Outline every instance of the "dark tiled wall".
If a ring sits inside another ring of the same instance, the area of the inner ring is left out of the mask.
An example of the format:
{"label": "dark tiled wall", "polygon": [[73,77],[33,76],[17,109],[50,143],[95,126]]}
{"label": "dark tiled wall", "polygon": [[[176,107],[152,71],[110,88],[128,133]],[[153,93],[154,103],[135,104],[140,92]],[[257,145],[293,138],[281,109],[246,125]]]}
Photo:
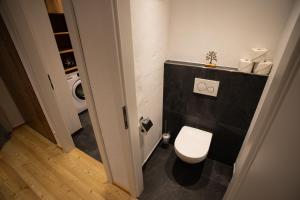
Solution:
{"label": "dark tiled wall", "polygon": [[[210,68],[206,68],[187,63],[166,61],[164,69],[164,90],[163,113],[163,122],[167,121],[167,128],[170,132],[173,143],[182,126],[186,125],[208,131],[213,132],[213,137],[208,156],[213,159],[232,165],[235,161],[254,114],[254,113],[268,77],[263,76]],[[201,78],[220,81],[219,89],[217,97],[212,97],[194,93],[193,94],[194,78]]]}

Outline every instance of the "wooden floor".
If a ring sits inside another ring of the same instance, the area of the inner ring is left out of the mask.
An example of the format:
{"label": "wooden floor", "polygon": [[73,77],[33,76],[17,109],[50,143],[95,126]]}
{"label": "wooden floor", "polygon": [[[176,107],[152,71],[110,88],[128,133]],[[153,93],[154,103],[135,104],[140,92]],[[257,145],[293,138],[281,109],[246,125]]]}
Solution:
{"label": "wooden floor", "polygon": [[107,183],[106,175],[102,164],[91,158],[77,149],[74,150],[69,153],[63,153],[61,149],[38,134],[28,126],[24,125],[13,132],[12,138],[3,148],[0,153],[0,200],[12,199],[29,200],[43,199],[52,200],[56,199],[63,200],[73,199],[102,200],[126,200],[131,198],[128,194],[114,185]]}

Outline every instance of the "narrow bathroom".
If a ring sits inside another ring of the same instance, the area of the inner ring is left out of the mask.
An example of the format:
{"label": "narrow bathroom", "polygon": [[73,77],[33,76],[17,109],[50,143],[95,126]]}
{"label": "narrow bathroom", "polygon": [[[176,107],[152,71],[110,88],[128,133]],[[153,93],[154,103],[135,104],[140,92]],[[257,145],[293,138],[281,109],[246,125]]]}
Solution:
{"label": "narrow bathroom", "polygon": [[72,44],[65,16],[64,15],[63,3],[59,0],[60,1],[45,0],[45,4],[47,8],[49,18],[55,39],[64,71],[64,75],[68,85],[69,92],[68,96],[71,95],[72,99],[69,104],[75,112],[69,112],[67,117],[74,121],[70,123],[71,129],[71,135],[74,143],[76,147],[95,159],[101,162],[101,158],[100,154],[95,137],[86,101],[78,68],[75,57],[74,49],[72,48]]}
{"label": "narrow bathroom", "polygon": [[300,112],[297,104],[300,100],[298,89],[300,78],[300,0],[274,0],[258,1],[234,0],[220,1],[198,0],[105,0],[101,1],[59,0],[1,0],[0,5],[0,62],[0,90],[3,94],[0,104],[0,120],[1,124],[0,151],[0,196],[23,199],[24,194],[30,199],[96,199],[187,200],[202,199],[206,200],[235,199],[299,199],[298,178],[300,163],[297,158],[299,135],[297,120]]}
{"label": "narrow bathroom", "polygon": [[283,31],[288,23],[293,6],[294,1],[236,1],[216,2],[201,0],[191,0],[187,2],[178,0],[144,1],[133,0],[131,6],[136,92],[139,118],[149,118],[154,125],[140,133],[140,142],[142,153],[144,190],[139,199],[143,200],[166,199],[210,199],[221,199],[225,193],[234,172],[234,166],[260,99],[276,58],[283,35]]}

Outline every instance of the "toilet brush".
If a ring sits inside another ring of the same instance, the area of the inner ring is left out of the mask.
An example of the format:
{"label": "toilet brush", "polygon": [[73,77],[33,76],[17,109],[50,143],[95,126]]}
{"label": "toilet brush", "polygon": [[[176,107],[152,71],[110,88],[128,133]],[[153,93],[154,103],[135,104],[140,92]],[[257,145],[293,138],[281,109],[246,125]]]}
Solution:
{"label": "toilet brush", "polygon": [[165,128],[163,135],[162,133],[163,142],[164,144],[168,144],[169,142],[170,137],[170,133],[167,132],[167,120],[165,120],[165,126],[164,130]]}

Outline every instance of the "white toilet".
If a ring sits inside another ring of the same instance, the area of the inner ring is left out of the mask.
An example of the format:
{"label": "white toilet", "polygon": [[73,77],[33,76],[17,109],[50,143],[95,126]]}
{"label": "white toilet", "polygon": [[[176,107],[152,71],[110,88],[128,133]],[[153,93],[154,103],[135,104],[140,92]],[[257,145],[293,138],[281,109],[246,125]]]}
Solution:
{"label": "white toilet", "polygon": [[183,161],[190,164],[194,164],[198,163],[202,161],[206,158],[210,145],[212,137],[212,133],[208,132],[198,129],[186,126],[184,126],[180,131],[177,137],[176,136],[174,147],[176,155]]}

